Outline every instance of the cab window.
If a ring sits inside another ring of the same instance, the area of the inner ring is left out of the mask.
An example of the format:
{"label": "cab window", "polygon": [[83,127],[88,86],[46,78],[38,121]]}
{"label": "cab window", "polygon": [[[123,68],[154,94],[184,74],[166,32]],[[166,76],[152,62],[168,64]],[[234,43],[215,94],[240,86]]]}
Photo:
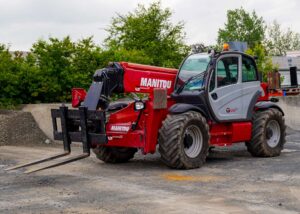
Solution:
{"label": "cab window", "polygon": [[221,59],[220,59],[217,64],[217,80],[216,78],[218,88],[221,87],[237,83],[238,79],[238,64],[239,58],[237,57],[225,57]]}
{"label": "cab window", "polygon": [[242,81],[245,82],[253,81],[257,81],[257,74],[254,60],[247,57],[243,56],[242,61]]}

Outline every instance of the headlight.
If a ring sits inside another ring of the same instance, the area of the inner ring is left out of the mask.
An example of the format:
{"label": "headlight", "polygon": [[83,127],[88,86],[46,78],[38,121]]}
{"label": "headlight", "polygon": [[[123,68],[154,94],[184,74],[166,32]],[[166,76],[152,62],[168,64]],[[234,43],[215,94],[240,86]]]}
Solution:
{"label": "headlight", "polygon": [[141,110],[145,108],[145,104],[141,101],[135,101],[134,108],[136,111]]}

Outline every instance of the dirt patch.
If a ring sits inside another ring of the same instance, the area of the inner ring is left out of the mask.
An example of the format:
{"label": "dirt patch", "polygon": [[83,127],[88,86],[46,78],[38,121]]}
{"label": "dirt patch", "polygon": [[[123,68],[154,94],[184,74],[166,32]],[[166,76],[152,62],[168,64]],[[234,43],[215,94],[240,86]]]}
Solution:
{"label": "dirt patch", "polygon": [[3,145],[44,145],[48,143],[52,144],[53,142],[49,140],[45,134],[41,131],[36,122],[32,116],[29,112],[18,111],[6,110],[0,110],[0,146]]}
{"label": "dirt patch", "polygon": [[211,182],[223,180],[225,179],[219,176],[205,175],[194,176],[186,175],[172,173],[168,173],[163,175],[163,178],[168,181],[189,181],[206,182]]}

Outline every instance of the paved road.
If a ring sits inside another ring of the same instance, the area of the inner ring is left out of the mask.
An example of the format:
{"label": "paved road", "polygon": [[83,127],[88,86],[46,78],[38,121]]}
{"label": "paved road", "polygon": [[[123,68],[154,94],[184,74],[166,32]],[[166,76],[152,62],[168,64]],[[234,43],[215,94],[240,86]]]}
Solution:
{"label": "paved road", "polygon": [[[94,155],[90,158],[57,168],[28,175],[23,174],[24,170],[20,170],[8,172],[4,171],[7,166],[53,154],[59,150],[58,148],[40,147],[33,148],[21,146],[0,146],[0,213],[204,213],[208,214],[229,213],[300,213],[300,140],[298,132],[293,132],[288,137],[288,142],[285,149],[280,157],[272,158],[253,158],[245,151],[245,147],[241,144],[226,151],[217,152],[217,157],[209,158],[205,166],[199,169],[185,171],[168,169],[159,160],[159,154],[146,156],[136,155],[135,159],[129,163],[117,165],[106,164],[96,159]],[[75,148],[75,153],[80,153],[79,148]]]}

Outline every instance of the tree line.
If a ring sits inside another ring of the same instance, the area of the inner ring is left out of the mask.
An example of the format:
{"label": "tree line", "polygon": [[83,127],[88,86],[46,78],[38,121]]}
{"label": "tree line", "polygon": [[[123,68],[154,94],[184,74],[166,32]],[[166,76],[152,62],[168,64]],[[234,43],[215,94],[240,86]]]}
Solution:
{"label": "tree line", "polygon": [[283,31],[278,23],[274,22],[271,26],[266,26],[265,21],[254,12],[248,12],[241,8],[227,11],[227,22],[219,29],[216,44],[208,45],[201,43],[188,46],[185,41],[184,22],[171,23],[172,11],[168,8],[162,8],[160,2],[153,2],[148,7],[140,4],[135,10],[124,15],[118,14],[113,18],[107,30],[108,36],[101,45],[96,44],[91,36],[74,42],[69,36],[61,39],[51,37],[46,40],[39,40],[32,45],[29,53],[25,55],[20,52],[10,52],[9,47],[0,43],[0,106],[12,106],[24,103],[68,102],[71,98],[71,88],[76,87],[88,88],[91,82],[91,77],[96,69],[104,67],[111,61],[125,61],[160,66],[178,68],[183,58],[192,52],[207,51],[210,47],[220,51],[222,43],[229,41],[246,41],[249,46],[247,53],[258,56],[258,64],[260,71],[265,72],[276,68],[268,55],[285,55],[288,50],[300,49],[300,35],[290,30]]}

